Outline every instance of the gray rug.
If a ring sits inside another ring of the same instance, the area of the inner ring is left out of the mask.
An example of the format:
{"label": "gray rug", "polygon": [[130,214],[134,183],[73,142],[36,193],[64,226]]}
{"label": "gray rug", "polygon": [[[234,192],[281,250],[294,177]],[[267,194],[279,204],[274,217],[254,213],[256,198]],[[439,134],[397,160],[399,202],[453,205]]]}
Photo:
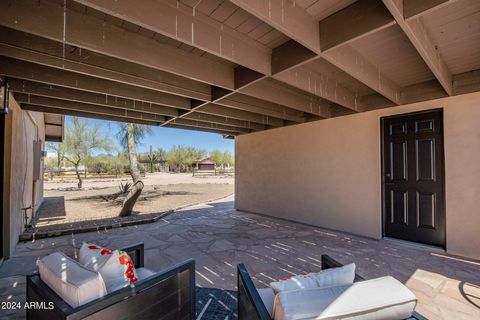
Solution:
{"label": "gray rug", "polygon": [[202,288],[196,287],[196,308],[197,320],[229,320],[238,318],[237,311],[237,292],[235,291],[210,288]]}

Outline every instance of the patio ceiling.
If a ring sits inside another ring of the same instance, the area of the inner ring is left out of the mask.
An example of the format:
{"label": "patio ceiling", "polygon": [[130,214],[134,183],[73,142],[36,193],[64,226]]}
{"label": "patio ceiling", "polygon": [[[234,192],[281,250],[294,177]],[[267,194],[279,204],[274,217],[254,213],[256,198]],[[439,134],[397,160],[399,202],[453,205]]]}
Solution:
{"label": "patio ceiling", "polygon": [[221,133],[227,137],[278,127],[480,90],[480,2],[476,0],[382,0],[335,1],[303,0],[290,1],[218,0],[143,0],[140,4],[128,1],[72,0],[9,0],[0,2],[0,75],[9,77],[10,87],[22,108],[44,112],[75,115]]}

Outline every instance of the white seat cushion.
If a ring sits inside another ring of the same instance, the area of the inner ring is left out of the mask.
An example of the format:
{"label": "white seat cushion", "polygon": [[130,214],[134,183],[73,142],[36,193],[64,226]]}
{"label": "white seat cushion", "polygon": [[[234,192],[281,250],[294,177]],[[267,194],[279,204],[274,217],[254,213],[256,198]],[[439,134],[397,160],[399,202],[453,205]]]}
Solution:
{"label": "white seat cushion", "polygon": [[267,310],[271,317],[273,317],[273,310],[275,297],[275,293],[273,289],[271,288],[261,288],[257,290]]}
{"label": "white seat cushion", "polygon": [[392,277],[384,277],[375,279],[357,282],[351,285],[334,286],[323,288],[289,291],[280,292],[276,297],[274,315],[274,320],[305,320],[309,319],[322,320],[344,319],[359,320],[396,320],[409,318],[412,314],[416,305],[416,297],[407,287]]}
{"label": "white seat cushion", "polygon": [[328,269],[315,273],[311,273],[304,275],[299,275],[291,277],[287,279],[270,283],[270,285],[276,293],[293,290],[314,288],[331,286],[334,285],[344,285],[353,283],[355,276],[355,264],[353,263],[340,267]]}
{"label": "white seat cushion", "polygon": [[59,252],[55,252],[45,257],[37,262],[39,270],[40,278],[59,296],[72,307],[74,308],[101,297],[107,294],[106,288],[103,279],[99,273],[88,269],[83,266],[76,261]]}

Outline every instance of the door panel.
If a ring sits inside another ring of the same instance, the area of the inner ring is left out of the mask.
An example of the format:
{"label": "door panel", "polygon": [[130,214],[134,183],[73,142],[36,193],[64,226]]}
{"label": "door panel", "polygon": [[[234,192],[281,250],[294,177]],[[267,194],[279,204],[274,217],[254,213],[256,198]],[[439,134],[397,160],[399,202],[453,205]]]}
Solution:
{"label": "door panel", "polygon": [[425,243],[443,247],[445,243],[444,177],[443,138],[443,115],[441,110],[403,115],[383,119],[383,172],[384,236]]}

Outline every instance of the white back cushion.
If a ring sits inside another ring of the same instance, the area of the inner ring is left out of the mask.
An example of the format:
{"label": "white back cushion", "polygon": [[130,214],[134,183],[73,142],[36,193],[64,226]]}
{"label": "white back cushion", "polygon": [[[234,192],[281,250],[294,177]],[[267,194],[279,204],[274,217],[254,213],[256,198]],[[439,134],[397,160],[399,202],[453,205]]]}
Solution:
{"label": "white back cushion", "polygon": [[305,320],[309,319],[322,320],[344,319],[359,320],[397,320],[409,318],[413,313],[416,303],[416,297],[407,287],[392,277],[383,277],[375,279],[357,282],[350,285],[335,286],[331,287],[280,292],[276,297],[274,315],[274,320]]}
{"label": "white back cushion", "polygon": [[38,261],[37,265],[39,269],[40,277],[51,289],[73,308],[80,306],[86,303],[101,297],[107,294],[106,288],[101,275],[97,272],[87,269],[74,260],[59,252],[55,252]]}
{"label": "white back cushion", "polygon": [[289,291],[293,290],[314,288],[349,284],[353,283],[355,276],[355,264],[352,263],[347,265],[340,267],[323,270],[317,273],[311,273],[304,275],[299,275],[283,280],[269,283],[273,290],[277,293],[284,291]]}
{"label": "white back cushion", "polygon": [[98,270],[99,266],[103,264],[109,258],[108,255],[113,253],[113,250],[108,249],[94,244],[84,242],[81,247],[79,251],[78,260],[80,264],[96,271]]}
{"label": "white back cushion", "polygon": [[79,251],[79,262],[87,268],[98,272],[102,275],[106,288],[109,293],[127,286],[132,285],[138,280],[138,276],[133,265],[133,262],[127,253],[117,250],[113,250],[89,243],[83,243]]}

